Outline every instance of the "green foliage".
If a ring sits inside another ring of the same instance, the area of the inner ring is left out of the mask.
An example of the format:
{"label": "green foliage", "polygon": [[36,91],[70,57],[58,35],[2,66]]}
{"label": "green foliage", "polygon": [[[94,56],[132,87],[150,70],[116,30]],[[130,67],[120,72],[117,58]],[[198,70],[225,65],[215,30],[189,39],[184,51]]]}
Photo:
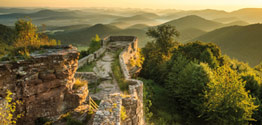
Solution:
{"label": "green foliage", "polygon": [[19,105],[23,104],[22,102],[18,100],[16,101],[13,100],[12,95],[13,93],[9,90],[7,90],[5,99],[4,103],[1,104],[0,111],[0,124],[3,125],[16,124],[17,120],[23,116],[24,115],[23,113],[19,114],[16,114],[17,105]]}
{"label": "green foliage", "polygon": [[176,113],[175,114],[174,109],[176,109],[176,106],[174,106],[174,103],[169,100],[171,99],[167,96],[168,92],[165,88],[155,83],[154,81],[141,78],[138,78],[143,81],[143,87],[144,91],[143,96],[144,110],[144,114],[146,118],[146,123],[152,125],[159,125],[166,124],[168,125],[178,123],[178,121],[182,121],[181,120],[180,116]]}
{"label": "green foliage", "polygon": [[135,55],[136,58],[135,59],[131,58],[129,61],[131,66],[133,67],[137,66],[135,67],[140,67],[141,68],[144,61],[144,58],[141,52],[141,50],[139,47],[137,52],[136,53],[136,57]]}
{"label": "green foliage", "polygon": [[15,35],[15,30],[12,29],[8,27],[1,24],[0,25],[0,43],[2,43],[8,45],[12,45],[15,40],[16,34]]}
{"label": "green foliage", "polygon": [[[206,87],[206,84],[210,81],[209,74],[209,67],[205,64],[200,64],[200,65],[195,63],[186,61],[187,60],[181,57],[177,59],[175,64],[173,65],[171,70],[166,81],[166,88],[168,89],[169,93],[169,97],[172,98],[172,101],[177,104],[177,108],[181,111],[181,114],[183,111],[183,115],[187,117],[187,122],[191,121],[197,116],[201,114],[202,106],[204,102],[203,91]],[[183,68],[182,68],[178,66],[184,65]]]}
{"label": "green foliage", "polygon": [[97,35],[93,38],[92,39],[90,44],[89,45],[88,49],[84,50],[82,50],[80,51],[80,55],[79,59],[82,59],[84,57],[88,56],[88,55],[93,53],[99,49],[101,48],[101,41],[100,37],[96,34]]}
{"label": "green foliage", "polygon": [[246,83],[245,85],[245,89],[250,92],[250,94],[254,97],[259,97],[260,93],[261,89],[260,91],[261,82],[261,78],[254,73],[250,72],[246,72],[248,73],[244,73],[241,75],[241,79]]}
{"label": "green foliage", "polygon": [[35,121],[35,125],[46,125],[46,123],[51,122],[51,120],[47,118],[39,117],[41,118],[37,118]]}
{"label": "green foliage", "polygon": [[[178,123],[189,124],[246,124],[250,123],[255,124],[259,124],[262,122],[261,115],[262,117],[261,102],[262,98],[261,71],[261,65],[256,66],[254,70],[247,64],[238,61],[222,55],[219,47],[214,44],[198,42],[193,42],[176,46],[170,54],[173,58],[164,58],[164,53],[160,52],[161,47],[156,45],[157,44],[150,41],[142,51],[145,58],[142,71],[142,77],[148,79],[153,79],[152,83],[147,80],[143,79],[145,88],[144,91],[145,95],[144,100],[145,109],[145,114],[149,123],[162,124],[174,124]],[[154,84],[162,85],[156,88]],[[165,91],[161,91],[163,87],[165,87]],[[168,97],[167,101],[162,99]]]}
{"label": "green foliage", "polygon": [[84,80],[80,78],[76,78],[75,82],[73,86],[73,90],[76,90],[86,85],[88,85],[88,81]]}
{"label": "green foliage", "polygon": [[262,62],[253,68],[256,70],[262,72]]}
{"label": "green foliage", "polygon": [[179,47],[175,49],[173,53],[174,53],[174,56],[172,57],[176,57],[178,55],[182,55],[188,59],[192,61],[196,61],[199,63],[201,62],[208,63],[211,68],[215,68],[224,64],[224,60],[222,56],[221,55],[221,51],[218,46],[214,45],[216,44],[209,43],[205,43],[197,41],[195,42],[191,42],[183,45],[177,46]]}
{"label": "green foliage", "polygon": [[171,26],[171,25],[162,25],[155,28],[150,28],[146,34],[151,37],[155,39],[155,44],[160,48],[160,52],[164,54],[166,56],[168,56],[170,52],[174,47],[176,43],[177,45],[177,43],[173,41],[176,39],[174,38],[179,36],[179,32],[175,29],[176,28]]}
{"label": "green foliage", "polygon": [[128,89],[128,84],[125,79],[121,69],[119,59],[119,55],[122,50],[119,50],[119,51],[115,53],[115,59],[111,66],[114,77],[116,80],[121,91],[125,93],[127,93]]}
{"label": "green foliage", "polygon": [[46,35],[38,31],[38,29],[36,25],[34,25],[30,19],[26,20],[27,19],[19,19],[15,24],[15,38],[11,45],[14,47],[6,47],[9,48],[8,51],[4,51],[4,50],[0,48],[0,56],[4,54],[8,54],[8,58],[7,56],[6,59],[11,60],[15,60],[20,58],[25,59],[30,58],[30,52],[41,49],[42,46],[54,46],[59,45],[61,44],[59,40],[57,43],[57,41],[53,39],[49,39]]}
{"label": "green foliage", "polygon": [[94,62],[90,62],[92,63],[87,63],[82,67],[77,70],[79,72],[93,72],[93,68],[95,67],[96,63]]}
{"label": "green foliage", "polygon": [[178,37],[179,35],[175,28],[169,25],[161,25],[156,28],[152,28],[148,30],[147,35],[150,37],[154,38],[154,41],[150,42],[148,42],[144,48],[142,50],[143,57],[145,58],[142,68],[141,75],[142,76],[145,78],[152,79],[156,81],[160,81],[157,76],[158,76],[159,72],[162,68],[163,64],[171,58],[172,54],[173,53],[171,53],[178,43],[176,42],[175,41],[175,37]]}
{"label": "green foliage", "polygon": [[121,120],[125,120],[127,118],[126,111],[126,110],[124,106],[121,106],[121,117],[120,115],[121,119]]}
{"label": "green foliage", "polygon": [[80,53],[79,59],[81,59],[89,55],[91,53],[87,50],[81,50]]}
{"label": "green foliage", "polygon": [[204,103],[204,107],[203,116],[207,118],[207,120],[213,123],[218,124],[247,124],[249,120],[250,121],[255,120],[251,118],[254,110],[255,111],[257,107],[254,103],[255,99],[248,95],[248,92],[245,91],[245,83],[240,80],[239,81],[240,77],[236,71],[232,70],[229,66],[225,65],[225,66],[220,67],[213,72],[212,77],[212,81],[208,83],[208,89],[205,90],[205,96],[206,102]]}
{"label": "green foliage", "polygon": [[151,80],[141,79],[139,79],[143,81],[143,102],[144,106],[143,104],[144,107],[143,107],[146,123],[150,124],[151,123],[151,119],[153,115],[152,111],[151,113],[152,99],[153,98],[152,87],[153,81]]}
{"label": "green foliage", "polygon": [[62,120],[65,121],[66,121],[66,125],[82,125],[84,124],[80,121],[73,118],[70,112],[67,113],[61,116]]}
{"label": "green foliage", "polygon": [[92,39],[92,40],[89,46],[89,53],[93,53],[101,47],[101,41],[100,37],[96,34],[97,35],[93,38]]}

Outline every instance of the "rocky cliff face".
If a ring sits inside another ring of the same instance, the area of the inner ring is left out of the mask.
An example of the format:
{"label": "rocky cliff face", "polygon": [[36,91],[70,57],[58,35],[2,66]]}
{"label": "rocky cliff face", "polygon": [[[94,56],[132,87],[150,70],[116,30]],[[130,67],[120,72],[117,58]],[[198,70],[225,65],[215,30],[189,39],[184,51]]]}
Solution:
{"label": "rocky cliff face", "polygon": [[17,124],[28,124],[26,125],[34,124],[34,122],[37,118],[46,117],[52,119],[56,119],[60,114],[65,112],[78,106],[85,100],[88,93],[87,86],[84,86],[78,90],[73,90],[72,87],[75,80],[74,75],[78,66],[78,60],[79,54],[76,49],[71,46],[66,46],[62,47],[56,47],[48,49],[43,53],[33,53],[31,58],[27,60],[22,60],[14,62],[0,62],[0,103],[6,95],[6,90],[9,89],[13,94],[13,99],[23,101],[23,104],[18,107],[18,112],[24,112],[24,117]]}

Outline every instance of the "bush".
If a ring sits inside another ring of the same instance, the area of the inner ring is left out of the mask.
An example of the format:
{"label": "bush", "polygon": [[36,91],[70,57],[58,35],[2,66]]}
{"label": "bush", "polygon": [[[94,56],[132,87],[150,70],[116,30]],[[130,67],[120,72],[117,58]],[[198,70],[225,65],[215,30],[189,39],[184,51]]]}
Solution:
{"label": "bush", "polygon": [[67,113],[62,115],[61,117],[63,121],[66,121],[66,125],[82,125],[84,124],[80,121],[73,118],[72,117],[70,112]]}
{"label": "bush", "polygon": [[125,120],[127,118],[126,111],[125,107],[123,106],[121,106],[121,120]]}
{"label": "bush", "polygon": [[119,51],[115,53],[115,58],[114,63],[113,61],[111,68],[112,66],[112,70],[114,77],[116,80],[121,91],[125,93],[127,93],[128,89],[128,84],[125,79],[121,69],[119,59],[119,55],[122,50],[119,50]]}
{"label": "bush", "polygon": [[92,39],[92,40],[89,46],[89,53],[93,53],[98,50],[101,46],[101,41],[100,37],[96,34],[97,35],[93,38]]}
{"label": "bush", "polygon": [[212,73],[214,73],[212,76],[212,81],[208,83],[208,87],[205,92],[205,96],[206,101],[204,104],[204,110],[203,115],[206,119],[212,123],[217,124],[247,124],[249,120],[250,121],[255,120],[251,118],[254,110],[255,111],[257,107],[254,103],[255,99],[248,95],[248,92],[245,91],[245,84],[240,78],[236,71],[232,70],[230,67],[225,65],[225,66],[220,67]]}
{"label": "bush", "polygon": [[46,125],[46,123],[51,122],[51,120],[47,118],[39,117],[41,118],[37,118],[35,121],[35,125]]}
{"label": "bush", "polygon": [[82,87],[83,86],[88,85],[88,82],[85,80],[78,78],[76,78],[75,83],[73,86],[73,90],[76,90]]}
{"label": "bush", "polygon": [[16,100],[18,101],[13,101],[12,96],[13,93],[9,90],[7,90],[7,96],[5,98],[5,102],[1,105],[0,110],[0,124],[7,125],[12,124],[16,124],[17,120],[23,116],[23,113],[19,114],[15,114],[15,113],[17,106],[17,105],[21,105],[22,103],[23,102]]}
{"label": "bush", "polygon": [[221,56],[221,51],[219,47],[216,45],[212,43],[205,43],[197,41],[195,42],[191,42],[183,45],[179,45],[173,52],[174,53],[173,57],[175,57],[179,55],[183,55],[186,58],[191,61],[196,61],[199,63],[201,62],[208,63],[211,68],[215,68],[224,64],[224,60],[222,54]]}
{"label": "bush", "polygon": [[8,47],[11,48],[6,54],[10,57],[6,58],[10,60],[15,60],[19,57],[16,56],[19,56],[23,58],[24,59],[30,58],[30,53],[35,50],[37,50],[41,48],[41,46],[56,46],[61,44],[59,40],[57,43],[57,41],[53,39],[49,39],[45,34],[39,32],[37,26],[33,24],[31,20],[29,18],[28,20],[24,19],[19,19],[15,24],[16,33],[15,37],[16,36],[14,41],[12,45],[14,47]]}
{"label": "bush", "polygon": [[[202,109],[202,105],[204,102],[203,92],[205,89],[207,84],[210,80],[209,74],[210,70],[208,66],[205,64],[199,64],[191,62],[187,63],[186,59],[180,58],[178,58],[172,68],[169,74],[168,73],[168,78],[166,81],[166,87],[169,92],[169,96],[174,103],[177,104],[177,107],[183,115],[187,117],[187,122],[189,122],[193,120],[191,119],[196,119],[201,113]],[[181,65],[185,65],[181,67],[180,68]]]}

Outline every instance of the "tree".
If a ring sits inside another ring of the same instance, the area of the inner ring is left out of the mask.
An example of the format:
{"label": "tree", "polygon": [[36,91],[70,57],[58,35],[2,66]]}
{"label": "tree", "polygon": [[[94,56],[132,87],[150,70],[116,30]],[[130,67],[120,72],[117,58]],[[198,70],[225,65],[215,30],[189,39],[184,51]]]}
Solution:
{"label": "tree", "polygon": [[149,41],[143,49],[142,48],[142,53],[145,60],[142,66],[143,68],[141,72],[141,76],[143,76],[145,78],[151,79],[155,81],[161,81],[161,77],[157,77],[159,76],[159,72],[163,72],[161,71],[166,69],[165,68],[164,64],[171,58],[173,49],[179,44],[175,41],[175,37],[178,37],[179,33],[177,32],[175,28],[169,25],[160,25],[162,26],[157,26],[159,27],[149,29],[146,34],[150,37],[154,38],[154,40],[150,42]]}
{"label": "tree", "polygon": [[20,47],[24,47],[33,46],[38,47],[36,48],[40,47],[40,42],[39,37],[37,31],[38,31],[37,27],[33,24],[32,25],[32,21],[30,20],[19,19],[15,24],[15,27],[17,35],[16,42],[15,41],[14,45],[16,48]]}
{"label": "tree", "polygon": [[29,58],[30,56],[30,51],[40,49],[41,46],[53,46],[60,45],[60,41],[57,42],[57,41],[53,39],[49,39],[45,34],[39,32],[37,26],[32,23],[32,20],[28,19],[19,19],[15,24],[15,30],[16,34],[15,41],[14,39],[12,50],[10,50],[9,54],[10,54],[8,58],[11,59],[16,59],[16,56],[21,56],[25,58]]}
{"label": "tree", "polygon": [[208,88],[205,91],[205,96],[204,94],[205,99],[204,108],[202,115],[202,117],[204,117],[213,124],[248,124],[248,121],[253,121],[252,117],[253,111],[255,111],[257,107],[254,103],[255,99],[247,94],[249,93],[245,91],[245,83],[240,79],[240,75],[235,71],[230,68],[229,66],[225,65],[216,69],[213,73],[212,78],[211,76],[212,81],[207,84]]}
{"label": "tree", "polygon": [[222,55],[221,52],[220,48],[216,45],[212,43],[205,43],[197,41],[195,42],[191,42],[183,45],[179,45],[177,48],[175,48],[173,52],[175,54],[172,56],[176,56],[180,54],[181,54],[188,59],[192,61],[197,61],[198,63],[203,62],[208,63],[211,68],[215,68],[224,64],[224,60]]}
{"label": "tree", "polygon": [[193,121],[192,120],[192,119],[196,119],[201,113],[202,104],[204,103],[203,91],[205,90],[206,86],[206,85],[210,80],[209,76],[209,72],[211,72],[207,64],[201,63],[200,65],[196,63],[192,62],[188,60],[184,57],[182,56],[178,56],[174,61],[174,63],[171,70],[168,75],[168,77],[166,80],[166,85],[165,85],[169,92],[169,96],[171,100],[176,103],[176,106],[180,111],[183,115],[187,117],[187,122]]}
{"label": "tree", "polygon": [[93,53],[101,47],[101,41],[100,37],[96,34],[96,36],[94,38],[93,37],[89,46],[89,53]]}
{"label": "tree", "polygon": [[175,42],[175,37],[177,37],[179,36],[179,32],[175,29],[175,27],[170,26],[172,25],[162,25],[155,28],[150,28],[146,34],[150,37],[154,38],[155,39],[155,43],[160,49],[158,50],[162,51],[160,52],[166,56],[168,56],[176,44],[178,44],[179,43]]}
{"label": "tree", "polygon": [[250,94],[254,97],[259,97],[260,95],[260,94],[261,78],[254,73],[252,72],[245,72],[247,73],[242,73],[241,75],[241,79],[246,83],[245,85],[245,89],[250,92]]}

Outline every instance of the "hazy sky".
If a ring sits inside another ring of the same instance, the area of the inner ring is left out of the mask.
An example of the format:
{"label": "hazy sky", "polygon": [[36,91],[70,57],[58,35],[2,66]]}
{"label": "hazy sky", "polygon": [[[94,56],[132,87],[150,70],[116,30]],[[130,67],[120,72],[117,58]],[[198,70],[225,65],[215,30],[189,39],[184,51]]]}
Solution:
{"label": "hazy sky", "polygon": [[201,9],[221,9],[231,11],[231,10],[235,10],[241,8],[257,8],[262,7],[262,0],[0,0],[0,6],[5,7],[63,7],[112,7],[133,8],[142,8],[163,9],[180,9],[184,10]]}

